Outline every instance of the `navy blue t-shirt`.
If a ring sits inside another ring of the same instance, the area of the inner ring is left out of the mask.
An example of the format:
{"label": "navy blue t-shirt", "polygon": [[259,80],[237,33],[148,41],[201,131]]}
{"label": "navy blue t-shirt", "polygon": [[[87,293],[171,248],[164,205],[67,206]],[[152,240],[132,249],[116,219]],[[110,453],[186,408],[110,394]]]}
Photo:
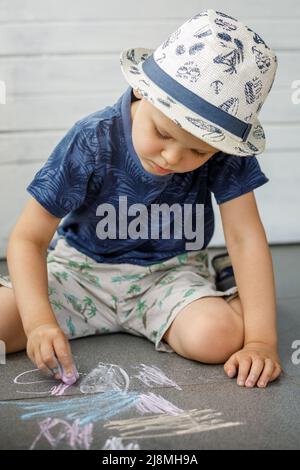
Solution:
{"label": "navy blue t-shirt", "polygon": [[[49,158],[26,189],[51,214],[62,219],[49,249],[53,249],[58,238],[63,236],[70,245],[100,263],[129,263],[141,265],[149,265],[188,251],[185,244],[192,242],[190,235],[186,238],[183,230],[181,238],[174,238],[174,213],[170,212],[170,239],[164,239],[160,232],[164,223],[160,220],[158,229],[160,234],[158,238],[146,238],[119,238],[118,215],[120,196],[126,199],[128,208],[134,204],[142,204],[150,210],[152,204],[179,204],[184,210],[184,204],[188,204],[194,212],[197,204],[204,204],[204,242],[201,248],[206,248],[212,238],[214,230],[214,216],[211,198],[212,192],[218,204],[231,200],[253,190],[269,181],[261,169],[255,156],[239,157],[218,152],[198,169],[184,173],[173,173],[160,176],[149,173],[143,167],[133,145],[131,133],[131,102],[136,99],[133,94],[132,87],[128,88],[115,104],[95,112],[76,122],[54,149]],[[115,209],[117,227],[116,238],[101,239],[96,227],[106,214],[97,215],[97,208],[104,203]],[[135,215],[128,215],[127,220],[128,225],[137,217],[138,211]]]}

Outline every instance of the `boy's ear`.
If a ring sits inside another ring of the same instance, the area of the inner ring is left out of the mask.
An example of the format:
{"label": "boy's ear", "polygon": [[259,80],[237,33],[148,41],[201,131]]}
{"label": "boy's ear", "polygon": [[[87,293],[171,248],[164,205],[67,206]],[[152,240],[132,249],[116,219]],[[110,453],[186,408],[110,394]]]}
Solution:
{"label": "boy's ear", "polygon": [[141,99],[144,97],[137,91],[138,90],[133,89],[133,92],[136,98]]}

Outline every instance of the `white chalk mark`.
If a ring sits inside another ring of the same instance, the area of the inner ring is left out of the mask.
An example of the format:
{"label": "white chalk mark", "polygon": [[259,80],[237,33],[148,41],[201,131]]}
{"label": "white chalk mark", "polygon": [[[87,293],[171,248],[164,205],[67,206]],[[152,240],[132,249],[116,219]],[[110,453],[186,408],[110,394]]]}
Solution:
{"label": "white chalk mark", "polygon": [[118,432],[123,439],[136,439],[167,436],[174,436],[208,431],[240,425],[245,423],[239,422],[228,422],[215,418],[223,414],[210,409],[200,410],[195,409],[186,411],[176,416],[171,416],[164,414],[142,417],[120,420],[110,421],[104,424],[104,427]]}
{"label": "white chalk mark", "polygon": [[144,364],[140,364],[140,366],[132,366],[138,368],[143,368],[140,370],[138,375],[133,375],[149,387],[153,387],[157,385],[170,386],[175,388],[179,390],[183,389],[178,385],[171,379],[168,378],[163,371],[161,371],[158,367],[154,366],[147,366]]}
{"label": "white chalk mark", "polygon": [[128,375],[124,369],[117,365],[111,364],[107,364],[99,362],[98,366],[89,373],[82,381],[80,385],[80,391],[83,393],[92,393],[105,392],[110,390],[121,391],[127,391],[129,387],[129,379]]}
{"label": "white chalk mark", "polygon": [[[32,444],[29,450],[33,450],[40,439],[44,437],[53,448],[57,447],[62,440],[66,439],[69,446],[74,450],[79,448],[89,450],[93,440],[92,434],[93,428],[93,424],[91,423],[84,425],[80,425],[80,419],[76,419],[72,424],[64,420],[60,419],[47,418],[40,422],[39,421],[40,432]],[[54,429],[57,435],[52,434]]]}
{"label": "white chalk mark", "polygon": [[29,373],[38,371],[40,374],[40,370],[38,369],[33,369],[21,373],[16,376],[14,380],[14,383],[23,385],[27,385],[32,384],[46,382],[53,382],[53,379],[49,378],[49,379],[36,380],[28,382],[20,382],[19,379],[21,377],[24,375],[29,374]]}
{"label": "white chalk mark", "polygon": [[159,395],[155,395],[153,392],[148,394],[141,394],[137,403],[136,406],[137,411],[141,414],[152,413],[156,414],[161,413],[172,415],[177,415],[184,412],[184,410],[180,409],[170,402]]}
{"label": "white chalk mark", "polygon": [[51,383],[51,388],[45,391],[23,391],[17,390],[16,393],[35,395],[59,395],[57,396],[63,395],[65,391],[69,386],[64,384],[63,382],[59,382],[52,377],[50,377],[47,379],[42,379],[30,381],[24,381],[20,380],[21,377],[27,374],[38,372],[39,377],[41,375],[41,371],[38,369],[33,369],[21,373],[16,376],[13,383],[20,385],[31,385],[43,383]]}
{"label": "white chalk mark", "polygon": [[126,445],[122,444],[122,439],[118,437],[114,437],[107,439],[107,440],[102,448],[102,450],[140,450],[140,448],[138,444],[133,443],[129,443]]}
{"label": "white chalk mark", "polygon": [[[20,378],[25,375],[34,372],[38,372],[40,376],[41,373],[39,369],[33,369],[21,373],[16,376],[14,380],[14,383],[20,385],[31,385],[41,383],[51,383],[53,386],[53,382],[58,382],[52,378],[46,379],[36,380],[24,382],[25,381],[20,381]],[[37,392],[33,391],[23,391],[17,390],[16,393],[26,394],[30,394],[43,395],[43,394],[47,395],[51,394],[52,386],[51,389],[42,392],[42,391]]]}

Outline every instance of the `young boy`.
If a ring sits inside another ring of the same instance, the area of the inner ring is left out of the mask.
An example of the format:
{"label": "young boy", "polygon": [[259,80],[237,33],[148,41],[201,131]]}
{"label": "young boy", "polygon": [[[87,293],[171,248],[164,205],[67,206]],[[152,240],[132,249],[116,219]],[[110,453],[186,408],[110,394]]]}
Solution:
{"label": "young boy", "polygon": [[[281,368],[277,350],[275,289],[271,255],[252,190],[268,182],[255,157],[265,149],[265,136],[257,116],[273,84],[277,67],[277,57],[257,34],[237,20],[221,12],[206,10],[188,20],[154,51],[136,48],[123,51],[120,58],[122,70],[130,86],[117,102],[76,122],[57,146],[27,188],[31,196],[9,238],[7,255],[10,277],[1,276],[0,301],[0,338],[6,343],[7,353],[26,349],[30,359],[42,370],[50,369],[59,378],[55,355],[70,376],[73,372],[72,357],[68,339],[97,334],[125,332],[148,338],[158,351],[176,352],[186,358],[206,363],[225,363],[224,369],[229,377],[237,376],[238,385],[264,387],[279,376]],[[214,218],[211,200],[212,191],[219,205],[226,242],[237,285],[223,291],[217,290],[208,267],[208,245],[214,230]]]}

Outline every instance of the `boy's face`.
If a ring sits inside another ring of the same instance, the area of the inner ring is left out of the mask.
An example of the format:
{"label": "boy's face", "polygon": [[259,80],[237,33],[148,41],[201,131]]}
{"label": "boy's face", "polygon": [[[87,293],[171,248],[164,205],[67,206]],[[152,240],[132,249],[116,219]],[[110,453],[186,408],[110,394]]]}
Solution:
{"label": "boy's face", "polygon": [[166,174],[174,172],[181,173],[192,171],[201,166],[219,150],[213,147],[181,128],[177,125],[138,93],[134,89],[134,94],[139,100],[131,103],[132,139],[135,150],[142,164],[146,171],[158,175]]}

